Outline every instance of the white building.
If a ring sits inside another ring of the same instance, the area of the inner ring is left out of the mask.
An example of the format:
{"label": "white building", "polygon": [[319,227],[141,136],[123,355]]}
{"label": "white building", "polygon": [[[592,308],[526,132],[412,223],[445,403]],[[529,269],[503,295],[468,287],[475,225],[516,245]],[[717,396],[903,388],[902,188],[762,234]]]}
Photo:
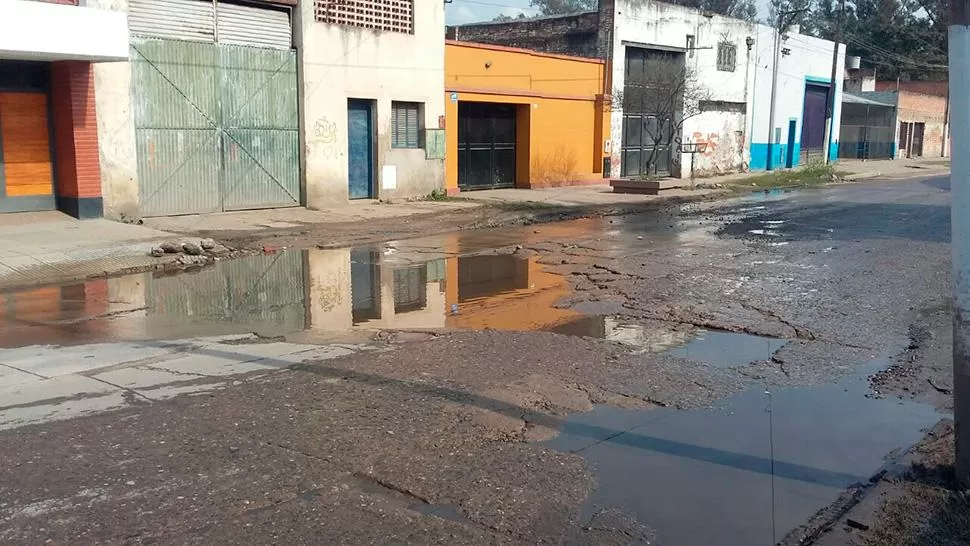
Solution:
{"label": "white building", "polygon": [[310,208],[321,208],[350,199],[418,197],[444,187],[444,12],[443,2],[420,0],[374,0],[366,10],[361,7],[362,2],[334,2],[330,0],[299,1],[296,44],[300,57],[300,94],[303,106],[301,120],[304,130],[306,197]]}
{"label": "white building", "polygon": [[835,78],[835,96],[832,134],[828,143],[824,142],[825,124],[825,102],[832,87],[831,76],[834,42],[799,34],[796,27],[779,37],[781,43],[778,67],[774,122],[773,128],[769,129],[769,108],[771,93],[774,29],[759,24],[756,39],[756,65],[753,100],[751,138],[749,167],[753,170],[791,167],[822,160],[826,150],[832,160],[837,160],[844,74],[845,46],[840,43]]}
{"label": "white building", "polygon": [[[461,26],[450,34],[459,39],[535,49],[543,51],[603,58],[612,64],[611,80],[604,92],[624,99],[613,101],[611,132],[607,147],[610,151],[610,175],[614,177],[638,177],[649,174],[689,177],[691,154],[678,154],[677,137],[668,145],[648,136],[656,130],[663,131],[663,122],[645,108],[633,112],[627,98],[648,86],[659,65],[666,63],[685,68],[696,77],[695,102],[685,108],[688,114],[677,136],[682,143],[701,143],[704,151],[694,156],[696,172],[701,175],[752,169],[791,167],[824,157],[826,148],[837,158],[838,123],[828,144],[824,144],[825,107],[830,83],[834,43],[798,34],[795,28],[779,37],[779,59],[773,128],[769,126],[775,38],[773,28],[652,0],[600,0],[598,11],[543,19]],[[845,49],[841,45],[835,83],[835,118],[838,120]]]}

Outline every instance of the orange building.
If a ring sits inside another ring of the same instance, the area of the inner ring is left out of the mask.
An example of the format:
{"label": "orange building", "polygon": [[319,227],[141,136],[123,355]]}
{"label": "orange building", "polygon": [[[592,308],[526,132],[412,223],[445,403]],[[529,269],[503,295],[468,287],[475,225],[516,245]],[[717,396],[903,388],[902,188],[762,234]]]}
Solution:
{"label": "orange building", "polygon": [[604,95],[606,67],[603,61],[474,43],[447,41],[445,54],[446,126],[447,149],[446,188],[449,194],[470,190],[502,187],[531,188],[602,183],[604,162],[610,151],[603,148],[610,133],[609,99]]}

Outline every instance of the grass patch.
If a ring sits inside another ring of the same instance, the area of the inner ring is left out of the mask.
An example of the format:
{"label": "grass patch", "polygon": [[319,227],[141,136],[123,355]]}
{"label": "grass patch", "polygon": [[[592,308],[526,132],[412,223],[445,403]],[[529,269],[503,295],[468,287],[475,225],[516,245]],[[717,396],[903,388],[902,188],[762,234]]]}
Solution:
{"label": "grass patch", "polygon": [[468,199],[460,197],[451,196],[447,195],[446,190],[442,189],[435,189],[423,199],[427,201],[442,202],[447,202],[468,201]]}
{"label": "grass patch", "polygon": [[888,500],[881,508],[879,523],[864,539],[865,546],[914,546],[918,545],[947,546],[965,546],[970,540],[970,502],[966,494],[957,491],[955,481],[952,477],[952,467],[934,470],[941,474],[949,474],[949,479],[938,480],[921,478],[910,481],[906,479],[899,483],[903,491],[902,495]]}
{"label": "grass patch", "polygon": [[739,187],[772,188],[817,186],[829,183],[838,179],[840,174],[830,165],[818,164],[790,170],[782,170],[742,179],[736,181],[735,185]]}

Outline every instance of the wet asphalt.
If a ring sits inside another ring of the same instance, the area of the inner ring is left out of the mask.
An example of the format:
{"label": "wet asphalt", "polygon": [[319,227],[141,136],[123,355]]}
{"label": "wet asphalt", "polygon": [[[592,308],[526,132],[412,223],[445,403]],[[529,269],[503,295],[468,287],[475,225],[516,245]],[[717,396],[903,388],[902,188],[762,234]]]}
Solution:
{"label": "wet asphalt", "polygon": [[[72,345],[130,343],[254,332],[275,343],[356,344],[361,350],[331,360],[281,363],[284,373],[244,375],[226,389],[149,404],[136,400],[125,408],[0,432],[0,541],[8,543],[251,541],[382,543],[529,543],[774,544],[856,484],[866,482],[948,411],[938,387],[947,380],[944,320],[926,321],[949,311],[949,202],[947,178],[852,184],[798,192],[759,192],[726,201],[688,205],[646,214],[391,241],[362,248],[276,253],[217,263],[215,267],[173,276],[142,274],[3,294],[1,346]],[[870,380],[878,371],[897,370],[903,361],[920,373],[899,373],[892,384]],[[11,366],[13,352],[3,351],[0,366]]]}

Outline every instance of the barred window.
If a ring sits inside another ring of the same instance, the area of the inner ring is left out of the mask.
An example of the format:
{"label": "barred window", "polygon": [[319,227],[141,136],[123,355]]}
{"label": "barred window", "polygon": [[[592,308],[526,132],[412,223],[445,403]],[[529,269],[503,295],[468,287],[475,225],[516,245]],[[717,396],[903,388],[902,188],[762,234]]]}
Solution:
{"label": "barred window", "polygon": [[736,64],[736,56],[737,48],[736,44],[723,42],[718,45],[717,62],[717,70],[735,72]]}
{"label": "barred window", "polygon": [[318,22],[347,26],[353,26],[377,30],[413,34],[414,30],[413,21],[413,8],[414,0],[314,0],[315,12],[315,17]]}
{"label": "barred window", "polygon": [[392,104],[392,148],[420,148],[421,118],[422,104],[413,102],[402,102],[394,101]]}

